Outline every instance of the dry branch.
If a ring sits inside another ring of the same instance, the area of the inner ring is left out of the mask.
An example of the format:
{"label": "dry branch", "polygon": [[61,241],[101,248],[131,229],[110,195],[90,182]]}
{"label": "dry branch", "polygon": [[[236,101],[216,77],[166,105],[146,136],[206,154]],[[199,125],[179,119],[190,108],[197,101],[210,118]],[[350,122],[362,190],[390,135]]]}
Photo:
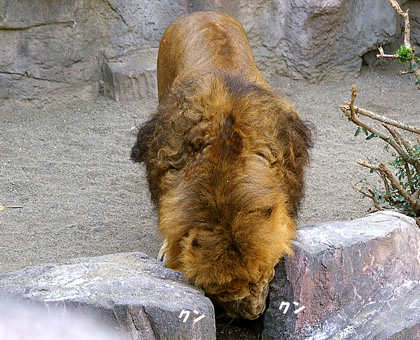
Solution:
{"label": "dry branch", "polygon": [[418,204],[414,198],[404,190],[400,184],[393,175],[390,170],[386,167],[384,163],[380,163],[379,166],[379,171],[380,171],[385,174],[385,175],[390,182],[393,188],[397,190],[400,194],[402,196],[409,202],[413,209],[413,212],[417,215],[419,215]]}
{"label": "dry branch", "polygon": [[360,159],[358,159],[357,162],[360,165],[366,167],[370,169],[379,171],[380,170],[379,167],[366,162],[367,161],[364,161]]}
{"label": "dry branch", "polygon": [[[404,202],[408,202],[411,210],[415,217],[417,223],[420,227],[420,191],[419,184],[414,185],[412,171],[418,181],[420,178],[420,155],[417,154],[418,149],[414,149],[411,143],[407,138],[403,136],[397,128],[404,130],[417,135],[417,140],[420,145],[420,129],[388,118],[358,107],[354,105],[355,100],[357,96],[357,86],[353,84],[350,101],[345,105],[339,106],[349,120],[361,128],[380,138],[388,144],[392,146],[404,162],[398,161],[403,168],[407,183],[401,184],[384,163],[380,162],[378,166],[359,159],[357,163],[364,167],[374,170],[381,178],[385,187],[385,194],[378,194],[378,192],[367,187],[363,189],[358,187],[353,186],[358,192],[371,199],[376,209],[383,210],[381,204],[389,203],[389,206],[385,205],[385,208],[392,207],[396,208],[401,207],[407,212],[406,207]],[[366,123],[359,119],[359,114],[381,123],[382,127],[386,129],[389,135]],[[400,196],[394,196],[397,191]],[[381,202],[377,201],[379,197]]]}
{"label": "dry branch", "polygon": [[404,148],[401,144],[396,142],[393,138],[386,137],[382,132],[375,128],[370,126],[363,122],[357,117],[356,113],[364,115],[372,119],[383,122],[386,122],[394,126],[396,126],[404,130],[420,135],[420,129],[392,120],[356,106],[354,106],[354,102],[357,96],[357,85],[352,85],[352,92],[350,101],[346,105],[340,106],[341,110],[347,117],[351,121],[356,125],[377,136],[387,143],[392,146],[401,157],[410,164],[415,167],[417,172],[420,173],[420,162],[413,158],[406,152],[406,148]]}
{"label": "dry branch", "polygon": [[[354,106],[354,102],[357,95],[357,86],[353,84],[352,89],[352,93],[350,102],[346,105],[340,107],[344,114],[356,125],[366,130],[375,135],[376,135],[387,143],[391,145],[399,154],[403,155],[404,158],[408,158],[408,156],[400,145],[393,140],[384,136],[380,131],[373,127],[369,126],[357,118],[356,113],[360,112],[360,108]],[[370,118],[376,119],[371,114]],[[362,111],[367,111],[365,110],[362,109]]]}
{"label": "dry branch", "polygon": [[375,56],[378,58],[382,58],[395,59],[399,59],[399,56],[395,54],[385,54],[383,49],[384,48],[380,47],[378,48],[380,53]]}
{"label": "dry branch", "polygon": [[353,186],[354,189],[359,192],[363,195],[373,200],[374,207],[379,211],[383,211],[384,209],[380,207],[374,192],[369,188],[367,188],[367,192],[360,188],[355,186]]}
{"label": "dry branch", "polygon": [[410,48],[411,46],[410,39],[411,31],[410,27],[409,14],[408,16],[409,9],[405,12],[402,10],[399,4],[396,0],[389,0],[389,2],[399,16],[403,18],[405,24],[404,35],[404,44],[406,48]]}
{"label": "dry branch", "polygon": [[362,115],[389,125],[391,125],[404,130],[418,134],[420,134],[420,129],[406,124],[404,124],[398,121],[394,120],[388,118],[377,114],[362,108],[356,107],[354,107],[355,112]]}

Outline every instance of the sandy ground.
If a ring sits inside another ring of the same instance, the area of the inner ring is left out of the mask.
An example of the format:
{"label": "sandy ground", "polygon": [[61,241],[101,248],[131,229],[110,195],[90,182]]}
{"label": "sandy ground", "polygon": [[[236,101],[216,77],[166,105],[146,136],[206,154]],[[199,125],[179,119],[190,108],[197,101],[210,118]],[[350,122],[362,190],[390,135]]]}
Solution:
{"label": "sandy ground", "polygon": [[[141,251],[154,257],[161,245],[156,226],[156,216],[151,205],[143,167],[130,161],[129,154],[135,138],[130,130],[134,125],[143,122],[156,105],[156,100],[145,100],[133,103],[118,103],[102,97],[94,101],[41,110],[23,111],[0,111],[0,203],[4,208],[0,213],[0,273],[17,270],[27,266],[47,262],[59,263],[70,258],[101,255],[119,252]],[[413,125],[420,125],[420,92],[415,88],[413,78],[397,75],[399,64],[386,61],[373,68],[366,68],[359,78],[335,83],[312,84],[279,76],[270,78],[270,83],[288,96],[304,119],[312,121],[316,127],[315,140],[311,164],[307,172],[306,198],[302,206],[299,221],[300,226],[324,221],[354,219],[365,215],[372,204],[350,187],[369,173],[356,164],[356,158],[381,158],[383,145],[377,138],[367,141],[361,135],[354,137],[355,128],[341,113],[338,106],[349,99],[352,82],[359,85],[359,96],[355,104]]]}

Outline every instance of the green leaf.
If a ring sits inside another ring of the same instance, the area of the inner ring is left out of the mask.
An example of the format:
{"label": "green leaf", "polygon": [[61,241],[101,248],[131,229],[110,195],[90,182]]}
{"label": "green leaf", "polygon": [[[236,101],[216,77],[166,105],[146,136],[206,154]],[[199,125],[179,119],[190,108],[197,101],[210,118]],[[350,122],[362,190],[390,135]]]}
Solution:
{"label": "green leaf", "polygon": [[401,45],[401,47],[397,50],[395,54],[399,57],[399,62],[402,63],[406,62],[412,59],[413,56],[411,48],[406,48],[405,45]]}
{"label": "green leaf", "polygon": [[412,67],[413,72],[414,71],[418,69],[419,65],[417,64],[413,64]]}
{"label": "green leaf", "polygon": [[365,128],[363,128],[363,130],[366,136],[370,135],[369,134],[368,130]]}
{"label": "green leaf", "polygon": [[367,137],[366,136],[366,140],[369,140],[375,137],[375,134],[373,133]]}
{"label": "green leaf", "polygon": [[386,141],[389,141],[390,139],[384,135],[382,134],[376,134],[375,137],[379,137]]}
{"label": "green leaf", "polygon": [[361,129],[362,128],[358,127],[354,135],[354,136],[358,136],[361,130]]}

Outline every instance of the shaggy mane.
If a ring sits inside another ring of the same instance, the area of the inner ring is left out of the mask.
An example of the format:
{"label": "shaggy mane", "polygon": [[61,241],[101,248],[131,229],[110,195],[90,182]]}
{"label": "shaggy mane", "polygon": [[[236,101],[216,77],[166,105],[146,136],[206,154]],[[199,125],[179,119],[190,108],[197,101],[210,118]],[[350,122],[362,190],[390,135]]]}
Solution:
{"label": "shaggy mane", "polygon": [[[148,172],[149,186],[153,202],[159,207],[159,198],[171,183],[166,183],[162,186],[158,185],[163,174],[174,170],[178,171],[187,168],[191,173],[203,162],[203,154],[214,142],[219,130],[224,131],[226,140],[232,137],[225,134],[229,131],[234,133],[236,142],[230,144],[228,149],[222,148],[222,152],[226,152],[231,156],[237,154],[230,148],[238,148],[241,142],[251,152],[265,158],[272,164],[279,168],[278,174],[284,177],[290,197],[293,215],[297,214],[303,193],[303,168],[309,160],[309,149],[312,145],[310,124],[302,121],[291,105],[276,92],[268,88],[264,88],[235,76],[225,73],[211,74],[193,81],[184,82],[175,93],[170,93],[158,107],[149,120],[139,129],[138,142],[132,150],[131,158],[137,162],[145,162]],[[226,129],[229,125],[235,129]],[[157,181],[150,181],[156,177]]]}

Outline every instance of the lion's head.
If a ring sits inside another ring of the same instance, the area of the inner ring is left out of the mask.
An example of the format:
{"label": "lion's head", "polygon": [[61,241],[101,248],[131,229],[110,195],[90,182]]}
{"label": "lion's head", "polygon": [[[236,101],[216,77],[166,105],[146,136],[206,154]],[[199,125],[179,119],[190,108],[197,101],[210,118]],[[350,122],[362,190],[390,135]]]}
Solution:
{"label": "lion's head", "polygon": [[221,304],[231,316],[255,319],[264,311],[268,289],[268,285],[274,274],[274,266],[285,253],[291,253],[290,242],[294,236],[296,227],[291,215],[291,205],[284,193],[283,177],[277,166],[273,166],[274,159],[268,147],[260,144],[259,152],[254,152],[258,149],[237,126],[233,117],[227,116],[216,135],[200,141],[202,148],[191,162],[181,171],[170,171],[163,177],[163,182],[171,183],[172,187],[161,196],[159,203],[159,215],[160,229],[168,244],[166,251],[166,262],[169,267],[181,271],[212,298]]}

